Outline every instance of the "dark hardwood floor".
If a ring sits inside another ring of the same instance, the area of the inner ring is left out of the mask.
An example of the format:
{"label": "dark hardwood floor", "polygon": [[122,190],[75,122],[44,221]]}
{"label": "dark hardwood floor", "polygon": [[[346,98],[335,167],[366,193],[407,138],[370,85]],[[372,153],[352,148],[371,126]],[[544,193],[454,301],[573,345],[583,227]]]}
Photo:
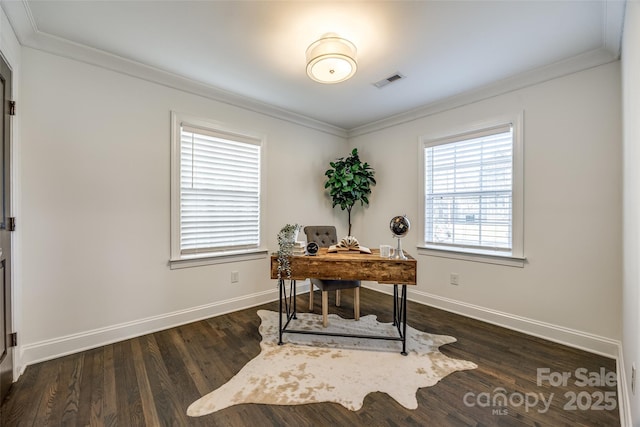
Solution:
{"label": "dark hardwood floor", "polygon": [[[238,405],[207,416],[193,418],[186,416],[186,409],[195,400],[225,383],[259,352],[259,319],[255,311],[260,308],[278,310],[276,302],[197,322],[30,366],[11,390],[1,408],[0,425],[9,426],[299,426],[620,426],[615,385],[603,386],[596,380],[603,380],[601,372],[615,372],[616,361],[412,302],[408,303],[408,323],[421,331],[455,336],[458,341],[440,348],[449,357],[469,360],[477,364],[478,369],[453,373],[432,387],[420,389],[417,394],[419,405],[417,410],[407,410],[386,394],[375,393],[368,395],[361,410],[352,412],[337,404],[327,403],[294,406]],[[391,322],[391,297],[362,288],[361,299],[361,315],[376,314],[381,322]],[[555,379],[565,372],[572,373],[565,385],[555,385],[546,380],[538,387],[538,369],[548,369],[546,378]],[[345,291],[341,308],[331,307],[330,312],[352,318],[351,292]],[[308,301],[308,294],[298,296],[299,311],[304,311]],[[591,385],[582,385],[582,372],[591,380]],[[315,312],[320,313],[320,298],[315,296]],[[506,406],[500,406],[500,396],[506,397]],[[379,369],[394,369],[382,365]]]}

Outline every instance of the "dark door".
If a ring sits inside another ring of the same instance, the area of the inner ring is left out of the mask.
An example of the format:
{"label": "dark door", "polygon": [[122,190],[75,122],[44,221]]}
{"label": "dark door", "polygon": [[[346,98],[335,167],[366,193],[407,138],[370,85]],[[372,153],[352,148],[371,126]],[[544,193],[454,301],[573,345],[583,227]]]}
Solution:
{"label": "dark door", "polygon": [[5,399],[13,379],[13,356],[10,350],[12,327],[11,269],[11,231],[14,225],[11,218],[10,195],[11,184],[10,179],[11,175],[10,166],[10,125],[11,75],[11,71],[4,59],[0,57],[0,89],[3,93],[2,112],[2,118],[0,122],[0,135],[2,139],[0,150],[0,164],[2,168],[0,175],[0,296],[0,339],[0,402]]}

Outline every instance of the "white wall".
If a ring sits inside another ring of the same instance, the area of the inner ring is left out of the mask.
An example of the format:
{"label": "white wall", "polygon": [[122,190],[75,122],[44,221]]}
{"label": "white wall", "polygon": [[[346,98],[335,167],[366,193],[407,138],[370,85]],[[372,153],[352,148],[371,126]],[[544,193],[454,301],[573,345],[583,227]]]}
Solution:
{"label": "white wall", "polygon": [[[394,215],[406,213],[412,222],[412,231],[403,241],[404,248],[418,259],[418,286],[411,289],[410,298],[573,345],[611,355],[616,355],[616,340],[621,339],[621,121],[620,65],[616,62],[481,101],[350,139],[349,144],[359,149],[361,157],[375,166],[377,182],[369,208],[358,210],[354,222],[354,236],[367,236],[364,245],[393,244],[388,228],[389,220]],[[526,266],[519,268],[417,255],[420,219],[418,186],[421,175],[418,165],[418,138],[426,134],[447,134],[465,124],[475,123],[524,110],[524,223]],[[460,284],[456,287],[448,283],[451,272],[459,274]]]}
{"label": "white wall", "polygon": [[[27,48],[22,51],[21,111],[22,155],[19,167],[23,215],[21,331],[22,366],[61,354],[275,299],[275,283],[269,280],[267,259],[177,270],[169,270],[169,112],[175,109],[267,135],[267,231],[269,248],[274,250],[276,232],[286,222],[335,223],[340,234],[346,233],[346,212],[333,209],[323,190],[323,173],[330,160],[348,153],[347,146],[358,147],[362,158],[375,166],[377,182],[369,209],[354,208],[354,234],[369,247],[391,242],[387,221],[394,215],[405,212],[414,222],[413,232],[404,241],[405,248],[419,259],[419,285],[411,292],[410,298],[609,355],[621,335],[621,125],[620,66],[613,63],[351,139],[347,145],[344,139],[270,117],[71,60]],[[423,134],[523,110],[525,114],[525,268],[515,268],[416,255],[418,211],[418,138]],[[450,271],[460,274],[460,286],[448,285]],[[230,272],[240,271],[240,283],[230,284]]]}
{"label": "white wall", "polygon": [[640,379],[636,379],[636,388],[635,395],[631,393],[631,367],[634,363],[636,368],[640,368],[640,256],[640,169],[640,89],[640,18],[640,3],[632,1],[627,3],[624,31],[622,59],[623,115],[624,132],[623,139],[624,169],[624,216],[623,229],[624,240],[623,323],[623,368],[633,426],[640,425],[640,392],[638,388]]}
{"label": "white wall", "polygon": [[[328,162],[347,147],[345,139],[79,62],[24,47],[21,104],[22,138],[21,181],[24,213],[20,221],[23,232],[22,325],[22,365],[102,343],[276,299],[275,281],[268,280],[268,259],[173,270],[168,268],[170,229],[170,110],[175,110],[213,119],[232,127],[267,135],[267,244],[271,251],[276,248],[276,233],[287,222],[325,223],[334,221],[334,213],[322,187],[322,175]],[[239,271],[240,283],[229,283],[232,270]]]}

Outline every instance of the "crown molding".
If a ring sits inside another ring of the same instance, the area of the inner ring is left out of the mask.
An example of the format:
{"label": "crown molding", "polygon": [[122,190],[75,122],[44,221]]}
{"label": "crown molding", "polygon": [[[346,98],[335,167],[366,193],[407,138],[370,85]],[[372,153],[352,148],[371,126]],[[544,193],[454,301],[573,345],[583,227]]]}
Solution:
{"label": "crown molding", "polygon": [[230,105],[343,138],[347,138],[347,130],[291,111],[191,79],[144,64],[113,54],[46,33],[39,30],[32,16],[28,3],[24,1],[2,1],[2,7],[10,20],[17,37],[21,45],[123,74]]}
{"label": "crown molding", "polygon": [[21,45],[85,63],[196,95],[343,138],[350,138],[363,135],[426,117],[438,113],[524,88],[567,75],[619,60],[620,55],[626,0],[608,0],[604,2],[602,47],[559,62],[495,82],[475,90],[466,92],[389,117],[351,129],[344,129],[288,110],[191,79],[43,32],[38,29],[28,4],[27,0],[14,1],[0,0],[0,4],[8,17],[18,40]]}
{"label": "crown molding", "polygon": [[500,80],[475,90],[469,91],[411,110],[349,130],[348,137],[350,138],[368,134],[430,116],[439,113],[491,98],[581,71],[616,61],[618,57],[605,48],[600,48],[595,50],[543,67]]}
{"label": "crown molding", "polygon": [[348,138],[356,137],[406,123],[469,104],[487,99],[548,81],[554,79],[616,61],[620,59],[621,53],[624,19],[627,0],[605,0],[603,4],[603,31],[601,47],[567,59],[523,73],[503,79],[474,90],[466,92],[367,124],[353,128],[348,131]]}

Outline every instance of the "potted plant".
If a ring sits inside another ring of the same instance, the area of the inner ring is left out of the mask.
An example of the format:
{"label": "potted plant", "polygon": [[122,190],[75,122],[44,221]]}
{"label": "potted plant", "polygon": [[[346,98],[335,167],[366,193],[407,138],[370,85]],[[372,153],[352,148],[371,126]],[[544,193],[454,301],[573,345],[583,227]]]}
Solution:
{"label": "potted plant", "polygon": [[294,247],[300,228],[300,224],[286,224],[279,232],[277,236],[278,244],[277,261],[278,259],[278,279],[281,279],[284,271],[287,279],[291,279],[290,256],[292,256]]}
{"label": "potted plant", "polygon": [[360,202],[362,206],[369,203],[368,197],[371,192],[371,187],[377,183],[374,178],[375,170],[367,163],[362,163],[359,158],[357,148],[354,148],[349,156],[344,158],[340,158],[335,161],[330,163],[331,168],[324,173],[327,178],[325,186],[332,198],[333,207],[340,206],[342,210],[347,210],[348,214],[348,236],[351,236],[351,210],[356,202]]}

